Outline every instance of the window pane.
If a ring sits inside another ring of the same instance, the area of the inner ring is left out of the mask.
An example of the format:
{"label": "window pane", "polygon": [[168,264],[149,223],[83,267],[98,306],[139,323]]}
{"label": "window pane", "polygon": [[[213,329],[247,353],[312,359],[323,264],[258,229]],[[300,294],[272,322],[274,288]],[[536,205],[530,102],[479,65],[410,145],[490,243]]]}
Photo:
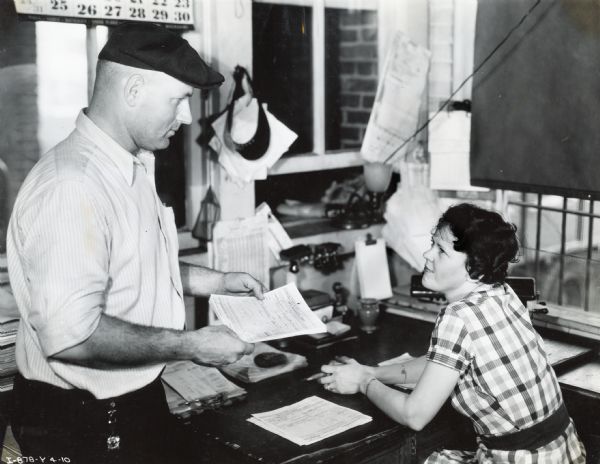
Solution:
{"label": "window pane", "polygon": [[377,47],[377,12],[369,10],[332,9],[325,9],[325,66],[326,150],[333,150],[360,147],[374,101],[377,85],[378,74]]}
{"label": "window pane", "polygon": [[253,44],[253,82],[257,96],[268,104],[269,111],[296,133],[299,137],[290,148],[289,152],[293,154],[312,152],[313,146],[312,66],[312,9],[307,7],[253,3],[252,10]]}
{"label": "window pane", "polygon": [[[364,185],[362,174],[362,167],[349,168],[323,171],[318,171],[272,176],[265,181],[255,181],[256,205],[266,202],[275,213],[278,206],[287,200],[293,200],[305,203],[315,203],[330,199],[326,202],[339,203],[345,203],[355,188],[358,193],[362,193],[360,187]],[[289,219],[298,219],[281,217],[282,223]],[[333,195],[333,190],[338,190],[340,194]],[[335,199],[329,198],[334,195]]]}
{"label": "window pane", "polygon": [[[537,226],[537,209],[513,204],[509,204],[509,218],[520,228],[520,237],[523,248],[520,262],[511,268],[511,275],[536,277],[537,288],[541,299],[552,303],[584,309],[594,312],[600,312],[600,254],[597,247],[600,243],[600,232],[596,229],[599,225],[598,219],[594,219],[593,226],[592,250],[591,259],[588,260],[588,241],[590,218],[573,213],[589,213],[589,201],[580,199],[568,198],[566,206],[565,253],[561,258],[562,212],[541,210],[540,251],[535,250]],[[537,205],[537,195],[514,192],[507,192],[508,202],[524,202],[530,205]],[[542,195],[542,206],[563,210],[563,198],[558,196]],[[595,214],[599,212],[594,208]]]}

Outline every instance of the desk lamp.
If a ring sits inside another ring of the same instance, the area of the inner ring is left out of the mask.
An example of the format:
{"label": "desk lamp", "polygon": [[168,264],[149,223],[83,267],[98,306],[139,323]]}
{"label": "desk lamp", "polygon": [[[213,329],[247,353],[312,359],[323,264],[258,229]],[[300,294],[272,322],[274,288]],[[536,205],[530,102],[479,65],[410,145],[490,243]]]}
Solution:
{"label": "desk lamp", "polygon": [[389,185],[392,173],[392,165],[381,162],[365,162],[363,168],[365,183],[369,196],[369,201],[372,217],[371,224],[384,223],[382,202],[383,196]]}

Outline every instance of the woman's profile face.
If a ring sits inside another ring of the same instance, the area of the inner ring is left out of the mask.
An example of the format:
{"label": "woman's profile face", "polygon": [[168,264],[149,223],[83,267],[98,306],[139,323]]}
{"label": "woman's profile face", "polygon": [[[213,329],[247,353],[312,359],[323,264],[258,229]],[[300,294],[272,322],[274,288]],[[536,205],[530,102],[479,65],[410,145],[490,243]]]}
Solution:
{"label": "woman's profile face", "polygon": [[461,295],[465,284],[471,280],[466,268],[467,254],[455,250],[453,245],[456,239],[448,227],[444,227],[436,231],[432,237],[432,243],[430,249],[423,254],[426,260],[422,281],[422,284],[431,290],[440,292],[445,294],[446,298],[450,301],[454,300],[453,296]]}

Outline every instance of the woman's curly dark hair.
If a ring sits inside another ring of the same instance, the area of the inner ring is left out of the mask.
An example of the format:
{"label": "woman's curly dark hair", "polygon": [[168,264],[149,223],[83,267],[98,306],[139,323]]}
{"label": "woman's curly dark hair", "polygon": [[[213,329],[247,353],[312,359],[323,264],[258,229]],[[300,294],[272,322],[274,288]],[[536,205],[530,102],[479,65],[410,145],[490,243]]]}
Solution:
{"label": "woman's curly dark hair", "polygon": [[467,271],[472,279],[477,279],[484,283],[493,284],[503,284],[507,275],[508,264],[518,262],[519,243],[516,234],[517,228],[514,224],[506,222],[500,214],[479,207],[468,203],[463,203],[449,207],[443,214],[435,227],[435,232],[447,226],[456,239],[454,243],[454,249],[467,255]]}

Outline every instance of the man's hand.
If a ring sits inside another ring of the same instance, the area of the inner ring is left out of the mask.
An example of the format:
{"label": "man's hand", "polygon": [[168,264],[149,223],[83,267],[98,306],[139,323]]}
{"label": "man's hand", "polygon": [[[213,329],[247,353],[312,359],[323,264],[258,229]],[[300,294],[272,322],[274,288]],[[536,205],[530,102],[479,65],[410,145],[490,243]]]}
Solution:
{"label": "man's hand", "polygon": [[193,362],[203,365],[218,366],[230,364],[238,360],[244,355],[252,353],[254,349],[254,345],[245,342],[239,339],[233,331],[224,325],[206,326],[189,334],[193,344],[192,348],[194,353]]}
{"label": "man's hand", "polygon": [[267,289],[263,284],[247,273],[235,272],[230,272],[223,275],[223,290],[227,293],[242,296],[249,295],[253,295],[257,298],[262,300],[264,298],[263,294]]}

